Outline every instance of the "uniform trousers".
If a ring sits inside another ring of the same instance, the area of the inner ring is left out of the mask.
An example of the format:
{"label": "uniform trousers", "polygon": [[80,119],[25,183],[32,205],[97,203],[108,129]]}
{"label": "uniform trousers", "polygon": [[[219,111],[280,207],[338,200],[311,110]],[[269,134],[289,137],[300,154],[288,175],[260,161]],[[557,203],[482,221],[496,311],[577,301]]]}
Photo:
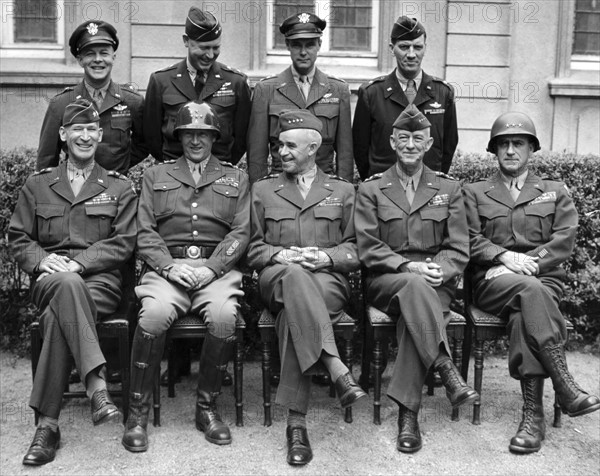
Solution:
{"label": "uniform trousers", "polygon": [[138,325],[145,331],[156,336],[161,335],[168,330],[176,319],[185,316],[188,312],[199,315],[207,325],[208,332],[214,336],[223,339],[232,336],[235,332],[236,319],[239,312],[238,298],[242,298],[244,294],[241,289],[242,273],[234,269],[199,290],[188,291],[182,286],[164,278],[153,271],[146,272],[135,290],[136,294],[142,305],[139,315]]}
{"label": "uniform trousers", "polygon": [[449,306],[454,294],[454,283],[448,283],[435,288],[429,285],[424,278],[417,274],[406,273],[389,273],[370,276],[367,281],[367,301],[396,320],[396,333],[398,345],[398,351],[387,393],[390,398],[415,412],[419,411],[422,395],[422,390],[428,370],[440,354],[440,344],[444,345],[446,352],[450,355],[445,328],[450,320]]}
{"label": "uniform trousers", "polygon": [[344,306],[350,297],[350,285],[342,275],[325,271],[312,272],[297,264],[284,265],[276,264],[265,268],[259,275],[259,287],[262,300],[273,314],[277,315],[276,324],[281,360],[281,374],[275,402],[296,411],[307,414],[310,391],[311,375],[315,370],[323,351],[332,356],[339,357],[332,325],[339,319]]}
{"label": "uniform trousers", "polygon": [[70,353],[84,383],[88,374],[106,362],[100,348],[96,328],[97,320],[109,315],[117,309],[121,296],[119,272],[101,273],[83,277],[74,272],[56,272],[33,283],[31,290],[32,302],[40,309],[40,330],[43,339],[43,343],[31,394],[29,405],[42,415],[58,419],[60,413],[63,393],[71,370]]}
{"label": "uniform trousers", "polygon": [[474,303],[483,310],[507,320],[507,329],[510,340],[509,355],[509,373],[515,379],[539,377],[548,377],[547,373],[537,357],[538,352],[548,345],[566,343],[566,324],[558,306],[564,290],[561,280],[553,276],[530,276],[511,273],[497,276],[489,280],[481,279],[474,287]]}

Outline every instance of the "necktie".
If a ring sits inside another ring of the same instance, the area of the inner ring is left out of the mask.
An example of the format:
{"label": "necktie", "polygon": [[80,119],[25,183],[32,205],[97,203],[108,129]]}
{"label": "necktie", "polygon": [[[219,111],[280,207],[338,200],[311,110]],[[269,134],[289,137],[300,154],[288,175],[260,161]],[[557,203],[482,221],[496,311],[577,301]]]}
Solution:
{"label": "necktie", "polygon": [[93,100],[96,106],[97,110],[101,110],[100,109],[102,105],[103,99],[101,91],[98,89],[94,89],[93,96]]}
{"label": "necktie", "polygon": [[205,79],[203,73],[200,71],[198,71],[195,79],[194,86],[196,93],[199,97],[202,91],[205,84]]}
{"label": "necktie", "polygon": [[299,79],[300,80],[301,88],[305,101],[306,99],[307,101],[310,90],[310,84],[306,75],[302,75]]}
{"label": "necktie", "polygon": [[200,169],[200,165],[198,164],[194,164],[192,171],[192,175],[196,184],[198,184],[200,180],[201,173],[199,169]]}
{"label": "necktie", "polygon": [[407,87],[405,91],[405,94],[410,104],[411,103],[412,104],[417,94],[416,86],[415,81],[411,79],[407,83]]}
{"label": "necktie", "polygon": [[408,181],[406,189],[406,196],[407,200],[409,203],[411,206],[414,199],[415,194],[415,190],[413,181],[412,177],[408,179]]}
{"label": "necktie", "polygon": [[304,199],[306,199],[310,189],[307,185],[303,176],[299,178],[297,178],[297,184],[301,194]]}
{"label": "necktie", "polygon": [[85,182],[85,178],[83,174],[78,172],[75,176],[71,182],[71,185],[74,195],[77,196],[81,190],[82,187]]}
{"label": "necktie", "polygon": [[518,180],[516,179],[512,179],[511,181],[509,190],[512,198],[515,202],[518,198],[520,193],[520,191],[518,187]]}

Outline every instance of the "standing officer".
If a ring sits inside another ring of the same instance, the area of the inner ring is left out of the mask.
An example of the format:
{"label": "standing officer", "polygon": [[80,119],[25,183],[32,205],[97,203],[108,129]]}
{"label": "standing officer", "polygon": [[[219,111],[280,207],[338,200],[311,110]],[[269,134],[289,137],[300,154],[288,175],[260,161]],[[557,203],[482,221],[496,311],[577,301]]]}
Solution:
{"label": "standing officer", "polygon": [[509,338],[509,372],[512,377],[520,381],[524,401],[523,416],[516,434],[510,441],[509,450],[516,453],[530,453],[538,451],[545,436],[545,424],[543,410],[543,386],[545,377],[550,376],[563,412],[572,417],[586,414],[600,409],[600,399],[585,392],[577,384],[567,368],[564,350],[567,335],[565,322],[558,305],[563,294],[566,271],[560,266],[570,258],[574,246],[578,221],[577,212],[565,183],[543,179],[528,171],[529,157],[540,148],[534,124],[525,113],[508,112],[498,117],[492,127],[487,150],[497,155],[499,171],[486,180],[464,186],[464,192],[469,228],[472,261],[474,269],[473,286],[475,304],[483,310],[506,318]]}
{"label": "standing officer", "polygon": [[432,170],[448,173],[458,141],[457,122],[453,88],[449,84],[438,78],[430,76],[422,70],[421,64],[426,48],[426,33],[422,24],[415,19],[401,16],[396,21],[392,29],[389,47],[397,62],[397,68],[389,75],[376,78],[362,85],[359,90],[353,125],[353,138],[355,155],[358,171],[362,179],[386,170],[396,162],[396,155],[389,143],[389,138],[392,133],[392,125],[400,113],[410,104],[414,104],[426,117],[431,124],[431,135],[434,144],[425,155],[424,164]]}
{"label": "standing officer", "polygon": [[36,168],[38,171],[48,167],[58,165],[61,150],[66,150],[64,141],[58,136],[66,106],[77,99],[84,98],[92,101],[100,115],[100,127],[103,131],[102,140],[98,145],[94,160],[106,170],[115,170],[124,174],[133,166],[143,160],[149,154],[143,142],[142,120],[144,99],[131,85],[120,85],[112,81],[111,74],[119,42],[115,28],[111,24],[101,21],[87,21],[75,29],[69,40],[70,51],[84,71],[84,81],[73,87],[68,87],[52,99],[46,112],[41,131]]}
{"label": "standing officer", "polygon": [[71,368],[71,354],[86,386],[87,395],[91,400],[92,420],[95,425],[120,418],[120,414],[110,398],[102,371],[105,363],[96,332],[96,322],[115,311],[121,298],[122,278],[119,268],[133,254],[136,232],[135,217],[137,200],[131,183],[119,173],[107,171],[95,162],[94,156],[103,132],[99,125],[99,115],[90,102],[81,98],[65,108],[59,131],[61,140],[67,144],[68,160],[55,168],[47,168],[29,177],[21,192],[9,226],[8,237],[12,252],[20,267],[31,276],[31,299],[40,311],[40,327],[43,343],[29,404],[39,415],[39,424],[32,444],[23,460],[24,465],[42,465],[53,461],[60,442],[58,422],[63,394]]}
{"label": "standing officer", "polygon": [[215,17],[209,12],[202,11],[196,7],[191,7],[187,16],[183,42],[188,51],[186,59],[152,74],[149,81],[146,93],[146,106],[144,114],[144,132],[151,154],[159,161],[178,159],[182,154],[182,146],[174,133],[178,111],[185,103],[196,100],[210,104],[218,116],[221,132],[219,139],[215,141],[212,152],[220,160],[237,164],[246,151],[246,135],[250,113],[250,90],[247,83],[247,77],[239,71],[216,61],[220,53],[222,27]]}
{"label": "standing officer", "polygon": [[366,287],[366,299],[377,308],[397,318],[398,353],[387,393],[399,406],[397,450],[401,452],[410,453],[420,450],[422,445],[418,422],[418,413],[421,403],[422,389],[428,369],[432,368],[439,372],[453,408],[477,399],[477,393],[464,382],[450,358],[445,327],[449,321],[449,306],[454,296],[457,278],[463,271],[469,259],[466,216],[459,184],[442,173],[433,171],[423,164],[423,158],[435,140],[430,135],[431,123],[414,105],[409,105],[394,122],[390,143],[397,156],[397,163],[382,174],[377,174],[360,185],[357,198],[355,218],[359,254],[361,262],[369,271]]}
{"label": "standing officer", "polygon": [[358,263],[352,218],[355,192],[352,185],[337,177],[326,174],[316,166],[315,160],[321,141],[322,122],[309,111],[299,110],[283,113],[279,118],[279,155],[282,161],[283,173],[271,175],[255,184],[252,191],[252,238],[248,253],[248,264],[259,271],[259,292],[266,306],[277,315],[276,327],[281,358],[281,377],[275,402],[289,408],[286,433],[288,446],[287,462],[291,465],[306,465],[312,458],[312,451],[308,440],[305,417],[307,412],[311,380],[309,376],[317,364],[325,366],[335,384],[342,407],[347,407],[366,395],[355,382],[348,368],[342,363],[333,337],[332,322],[336,320],[350,296],[350,287],[345,274],[358,268]]}
{"label": "standing officer", "polygon": [[341,80],[320,71],[315,64],[321,44],[322,31],[327,23],[312,13],[299,13],[287,18],[280,27],[280,32],[285,35],[286,45],[292,60],[292,66],[275,76],[268,77],[256,84],[252,101],[252,113],[248,133],[248,167],[251,183],[268,174],[268,158],[271,154],[271,172],[278,172],[282,170],[281,159],[278,150],[278,117],[284,111],[300,109],[309,111],[322,122],[322,145],[317,153],[316,164],[326,173],[334,173],[334,163],[337,175],[347,180],[352,181],[354,167],[351,134],[350,95],[348,86]]}
{"label": "standing officer", "polygon": [[179,110],[174,131],[183,148],[183,157],[148,169],[144,175],[138,215],[138,252],[148,267],[135,291],[142,304],[132,347],[130,411],[122,443],[131,452],[147,451],[148,444],[146,430],[155,374],[160,366],[167,330],[176,319],[190,312],[199,314],[207,324],[208,332],[203,344],[200,359],[196,409],[196,426],[209,442],[220,445],[231,444],[230,430],[216,411],[216,398],[220,392],[222,375],[233,346],[236,321],[239,311],[238,298],[244,295],[240,288],[243,274],[234,267],[247,248],[250,230],[249,186],[246,174],[238,168],[217,159],[210,151],[220,135],[220,128],[216,113],[208,103],[189,102]]}

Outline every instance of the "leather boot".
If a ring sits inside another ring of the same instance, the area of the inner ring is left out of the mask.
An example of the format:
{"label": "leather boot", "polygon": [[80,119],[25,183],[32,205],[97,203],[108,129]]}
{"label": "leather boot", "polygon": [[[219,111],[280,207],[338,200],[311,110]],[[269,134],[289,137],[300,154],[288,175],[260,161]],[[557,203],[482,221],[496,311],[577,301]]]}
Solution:
{"label": "leather boot", "polygon": [[567,414],[571,417],[583,415],[600,409],[600,399],[596,396],[589,394],[579,387],[568,370],[564,350],[563,344],[555,344],[544,347],[539,353],[539,359],[552,380],[554,389],[558,396],[562,412]]}
{"label": "leather boot", "polygon": [[543,394],[544,378],[528,378],[520,381],[524,403],[522,411],[522,419],[519,425],[517,433],[511,440],[509,446],[510,451],[516,453],[532,453],[540,450],[542,441],[545,437],[545,422],[543,408]]}
{"label": "leather boot", "polygon": [[439,372],[442,382],[446,389],[446,393],[448,398],[451,403],[453,408],[459,407],[461,405],[474,402],[478,397],[477,392],[465,382],[460,373],[450,358],[449,357],[436,364],[435,370]]}
{"label": "leather boot", "polygon": [[405,453],[413,453],[419,451],[422,447],[422,441],[418,421],[418,413],[411,410],[400,403],[398,422],[399,433],[397,439],[397,451]]}
{"label": "leather boot", "polygon": [[216,398],[219,394],[221,389],[223,372],[226,368],[232,352],[235,335],[223,340],[208,333],[203,344],[200,359],[196,409],[196,428],[205,433],[205,439],[213,444],[224,445],[231,443],[231,436],[229,428],[222,420],[216,409]]}
{"label": "leather boot", "polygon": [[123,447],[132,452],[145,452],[148,447],[147,426],[150,407],[150,400],[153,394],[154,380],[159,369],[167,333],[156,336],[145,331],[138,325],[135,331],[132,348],[131,359],[131,377],[129,413],[122,441]]}

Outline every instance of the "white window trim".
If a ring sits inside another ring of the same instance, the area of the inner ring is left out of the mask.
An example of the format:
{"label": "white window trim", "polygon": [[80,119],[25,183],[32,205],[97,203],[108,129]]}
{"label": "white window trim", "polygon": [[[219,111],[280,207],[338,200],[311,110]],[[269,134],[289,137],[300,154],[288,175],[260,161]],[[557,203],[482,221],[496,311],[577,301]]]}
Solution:
{"label": "white window trim", "polygon": [[[58,17],[55,22],[57,43],[14,43],[14,14],[3,8],[2,19],[0,23],[0,58],[13,59],[23,58],[34,59],[65,59],[65,40],[64,35],[65,29],[64,16],[64,0],[54,0],[53,3],[56,7]],[[13,5],[14,9],[19,8]],[[16,0],[12,3],[18,3]]]}
{"label": "white window trim", "polygon": [[[323,31],[322,44],[319,53],[320,58],[327,57],[327,64],[335,66],[342,66],[348,64],[348,57],[353,57],[352,64],[358,67],[377,67],[378,60],[380,0],[372,0],[372,12],[371,19],[372,23],[371,36],[371,45],[372,51],[354,51],[350,50],[340,51],[329,51],[331,29],[327,28]],[[266,0],[267,11],[270,13],[267,17],[267,64],[280,65],[289,65],[289,52],[284,49],[274,49],[274,44],[271,27],[275,21],[275,0]],[[315,0],[315,13],[327,22],[332,2],[335,7],[335,2],[331,0]]]}

